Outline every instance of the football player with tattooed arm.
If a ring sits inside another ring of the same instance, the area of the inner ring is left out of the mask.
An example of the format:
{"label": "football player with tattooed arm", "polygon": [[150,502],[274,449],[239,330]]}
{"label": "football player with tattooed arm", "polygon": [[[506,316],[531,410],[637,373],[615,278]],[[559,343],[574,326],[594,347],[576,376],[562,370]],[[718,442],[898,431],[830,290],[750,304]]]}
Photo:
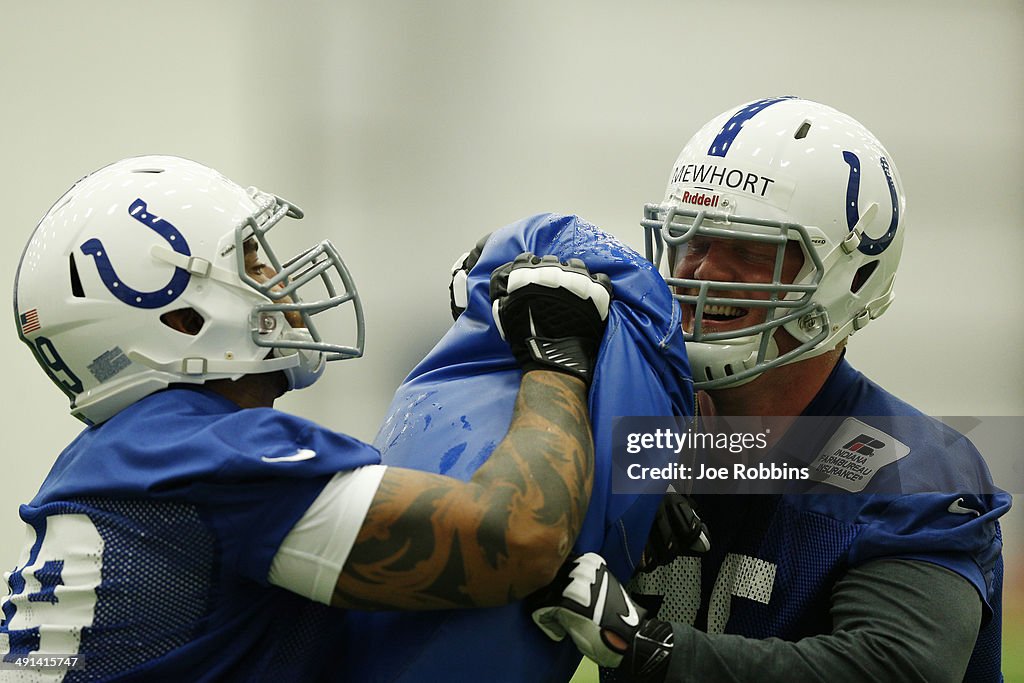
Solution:
{"label": "football player with tattooed arm", "polygon": [[[815,473],[805,488],[752,495],[702,494],[698,487],[665,496],[638,573],[622,589],[600,555],[589,553],[571,560],[541,598],[533,618],[553,640],[571,636],[581,651],[602,666],[602,681],[900,681],[1000,681],[1002,545],[998,518],[1010,508],[1010,496],[995,487],[978,451],[963,435],[912,408],[856,371],[843,356],[848,337],[888,309],[905,232],[904,188],[890,154],[864,126],[828,105],[781,96],[735,107],[710,120],[686,145],[674,165],[664,201],[644,207],[649,256],[658,264],[667,251],[670,284],[682,306],[682,322],[703,421],[752,415],[789,428],[773,435],[773,447],[801,451]],[[821,435],[796,428],[812,420],[828,426]]]}
{"label": "football player with tattooed arm", "polygon": [[[146,156],[122,160],[85,177],[64,194],[41,220],[24,251],[15,282],[15,309],[20,335],[47,374],[71,399],[71,413],[89,425],[60,455],[34,499],[20,509],[27,536],[16,567],[7,573],[0,628],[0,655],[32,680],[318,680],[344,669],[346,649],[360,647],[344,639],[346,607],[425,609],[497,605],[521,598],[551,581],[572,547],[588,506],[593,474],[593,446],[586,400],[594,357],[601,342],[612,291],[606,276],[590,274],[582,262],[522,255],[494,272],[494,316],[523,373],[510,425],[489,459],[468,481],[383,465],[375,447],[272,408],[282,393],[314,384],[328,361],[359,357],[363,349],[363,315],[353,280],[334,246],[326,239],[286,261],[270,247],[269,232],[286,218],[302,218],[300,209],[274,195],[238,185],[208,167],[173,156]],[[320,330],[336,315],[351,321],[351,345],[325,339]],[[39,668],[47,655],[63,658],[63,668]]]}

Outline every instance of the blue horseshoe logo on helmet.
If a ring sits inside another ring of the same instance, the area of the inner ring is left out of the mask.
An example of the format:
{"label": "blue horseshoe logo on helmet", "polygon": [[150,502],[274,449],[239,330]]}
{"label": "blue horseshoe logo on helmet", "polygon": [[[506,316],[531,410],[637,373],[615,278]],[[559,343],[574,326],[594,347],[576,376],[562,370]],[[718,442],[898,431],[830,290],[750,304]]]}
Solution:
{"label": "blue horseshoe logo on helmet", "polygon": [[[81,246],[81,251],[88,256],[93,256],[100,276],[107,289],[118,299],[128,305],[139,308],[152,309],[164,306],[174,301],[183,293],[191,278],[191,273],[177,266],[169,282],[163,287],[153,291],[144,292],[129,287],[119,278],[112,265],[101,241],[92,237]],[[146,202],[139,197],[128,208],[129,215],[164,238],[174,251],[187,257],[191,255],[190,249],[182,234],[172,224],[149,212]]]}
{"label": "blue horseshoe logo on helmet", "polygon": [[[891,220],[887,231],[877,239],[862,235],[858,250],[869,256],[876,256],[887,248],[895,236],[899,221],[899,202],[887,159],[881,156],[880,165],[888,186],[892,208]],[[853,152],[843,151],[843,157],[850,168],[846,200],[846,210],[848,227],[852,232],[860,217],[860,213],[858,204],[860,187],[861,169],[860,159]]]}

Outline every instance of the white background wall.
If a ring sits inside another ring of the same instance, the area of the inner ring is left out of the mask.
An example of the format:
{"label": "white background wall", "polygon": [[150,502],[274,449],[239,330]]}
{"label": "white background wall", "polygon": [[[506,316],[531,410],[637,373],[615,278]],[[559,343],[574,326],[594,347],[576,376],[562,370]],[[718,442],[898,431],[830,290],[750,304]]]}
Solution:
{"label": "white background wall", "polygon": [[[832,2],[819,0],[687,2],[552,1],[304,2],[182,0],[144,3],[6,2],[0,27],[0,189],[3,287],[11,286],[22,247],[40,216],[75,179],[104,164],[128,155],[158,152],[190,156],[244,184],[253,184],[296,201],[307,213],[297,245],[327,236],[342,247],[367,309],[368,347],[364,360],[335,365],[314,392],[289,396],[279,405],[364,439],[372,439],[396,385],[448,326],[446,267],[484,232],[540,210],[578,213],[638,247],[642,244],[638,223],[643,202],[660,200],[672,161],[696,127],[731,105],[765,96],[791,93],[828,103],[860,119],[886,144],[900,168],[909,199],[909,225],[896,302],[887,316],[851,341],[852,362],[888,388],[934,415],[1024,415],[1021,296],[1024,145],[1020,115],[1024,106],[1024,5],[1015,0],[968,3],[950,0]],[[0,569],[13,568],[23,536],[16,505],[31,498],[59,450],[79,431],[62,394],[45,379],[9,323],[0,341],[6,379],[0,462]],[[1022,534],[1010,522],[1006,552],[1017,558]]]}

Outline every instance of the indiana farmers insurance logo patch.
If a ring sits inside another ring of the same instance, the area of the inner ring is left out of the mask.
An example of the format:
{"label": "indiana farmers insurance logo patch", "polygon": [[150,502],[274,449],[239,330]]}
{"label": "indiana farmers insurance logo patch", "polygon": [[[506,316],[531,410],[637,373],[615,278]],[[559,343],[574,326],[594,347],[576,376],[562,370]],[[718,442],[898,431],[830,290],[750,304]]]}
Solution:
{"label": "indiana farmers insurance logo patch", "polygon": [[853,418],[847,418],[835,432],[821,452],[810,465],[811,479],[827,483],[851,492],[861,492],[881,468],[909,455],[910,448],[890,435]]}

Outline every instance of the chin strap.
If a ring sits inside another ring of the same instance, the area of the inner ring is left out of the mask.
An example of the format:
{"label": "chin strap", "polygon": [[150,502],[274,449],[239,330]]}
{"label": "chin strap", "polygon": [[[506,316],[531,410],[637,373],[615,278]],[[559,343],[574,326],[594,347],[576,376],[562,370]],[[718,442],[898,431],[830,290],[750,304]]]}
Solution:
{"label": "chin strap", "polygon": [[299,363],[285,369],[284,373],[288,381],[290,390],[296,390],[305,388],[313,384],[323,375],[326,364],[324,353],[303,349],[297,350],[274,348],[274,355],[282,355],[282,357],[299,356]]}
{"label": "chin strap", "polygon": [[[712,368],[713,380],[694,378],[694,387],[699,390],[730,388],[741,386],[752,381],[768,370],[806,360],[825,354],[834,350],[848,335],[827,340],[822,336],[827,343],[822,343],[801,351],[802,345],[779,356],[778,348],[773,335],[764,359],[770,361],[756,372],[745,374],[756,363],[757,350],[752,351],[744,360],[729,363],[721,361],[703,362],[700,359],[702,352],[701,345],[713,346],[712,342],[687,342],[687,348],[692,367],[701,372],[705,368]],[[743,365],[743,370],[726,376],[724,368],[726,364],[736,366],[738,362]]]}
{"label": "chin strap", "polygon": [[141,364],[153,370],[181,376],[199,381],[210,375],[236,377],[247,374],[256,374],[277,371],[284,371],[299,364],[300,360],[294,353],[286,356],[244,361],[240,360],[212,359],[201,357],[187,357],[165,362],[160,362],[132,349],[127,354],[130,360]]}

